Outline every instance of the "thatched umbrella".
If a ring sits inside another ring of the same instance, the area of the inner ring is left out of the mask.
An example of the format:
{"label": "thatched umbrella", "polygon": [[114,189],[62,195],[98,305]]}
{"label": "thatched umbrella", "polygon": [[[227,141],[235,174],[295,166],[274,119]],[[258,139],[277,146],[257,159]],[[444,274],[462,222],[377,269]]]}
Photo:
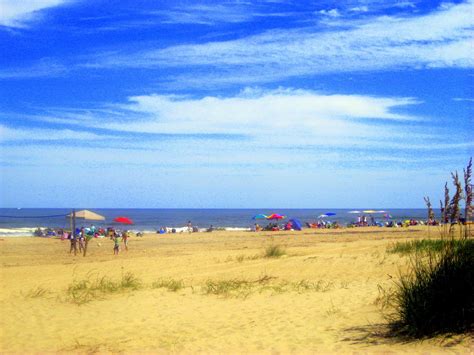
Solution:
{"label": "thatched umbrella", "polygon": [[[87,210],[83,210],[75,212],[75,218],[79,218],[87,220],[94,220],[98,221],[101,220],[105,220],[105,217],[98,214],[94,212]],[[69,215],[67,216],[71,218],[72,218],[74,213],[73,213]]]}
{"label": "thatched umbrella", "polygon": [[[72,226],[72,235],[74,238],[75,234],[75,220],[76,218],[80,218],[86,220],[93,220],[100,221],[105,220],[105,217],[91,211],[87,210],[83,210],[76,212],[74,209],[73,212],[69,215],[67,216],[71,218]],[[83,256],[86,256],[87,251],[88,243],[91,238],[91,237],[87,236],[86,238],[84,251]]]}

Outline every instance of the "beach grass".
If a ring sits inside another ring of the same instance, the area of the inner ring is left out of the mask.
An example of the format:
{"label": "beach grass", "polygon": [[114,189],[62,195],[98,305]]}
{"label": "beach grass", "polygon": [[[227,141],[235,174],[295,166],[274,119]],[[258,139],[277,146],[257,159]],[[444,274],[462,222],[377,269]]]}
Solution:
{"label": "beach grass", "polygon": [[391,330],[401,335],[419,338],[449,333],[459,333],[471,331],[474,327],[474,240],[466,239],[451,239],[442,241],[442,243],[423,243],[425,254],[415,253],[412,259],[412,267],[408,273],[400,277],[394,292],[390,297],[395,309],[391,321]]}
{"label": "beach grass", "polygon": [[269,258],[278,258],[286,254],[286,250],[282,247],[278,245],[269,245],[265,250],[264,257]]}
{"label": "beach grass", "polygon": [[395,253],[399,254],[406,255],[414,253],[439,253],[443,251],[443,249],[450,245],[455,248],[458,248],[464,246],[464,242],[459,239],[423,239],[419,240],[414,240],[406,242],[397,242],[389,247],[387,250],[390,253]]}
{"label": "beach grass", "polygon": [[26,298],[42,298],[47,297],[52,294],[51,290],[48,289],[42,286],[38,286],[36,287],[31,289],[22,295]]}
{"label": "beach grass", "polygon": [[160,279],[152,283],[152,288],[164,288],[171,292],[176,292],[184,288],[185,286],[184,281],[180,279],[176,280],[177,279]]}
{"label": "beach grass", "polygon": [[100,299],[104,297],[104,295],[139,289],[142,287],[142,282],[132,272],[123,273],[120,280],[114,280],[106,276],[98,276],[88,275],[83,279],[73,281],[68,287],[66,292],[67,294],[67,299],[74,304],[81,305],[96,299]]}

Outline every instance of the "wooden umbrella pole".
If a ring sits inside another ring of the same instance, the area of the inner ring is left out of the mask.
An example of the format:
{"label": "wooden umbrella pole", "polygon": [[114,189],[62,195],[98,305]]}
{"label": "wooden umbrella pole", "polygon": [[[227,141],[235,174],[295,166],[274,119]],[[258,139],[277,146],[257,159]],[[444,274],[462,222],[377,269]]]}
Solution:
{"label": "wooden umbrella pole", "polygon": [[75,209],[73,209],[72,216],[72,235],[71,233],[72,238],[75,238],[76,221],[76,213]]}

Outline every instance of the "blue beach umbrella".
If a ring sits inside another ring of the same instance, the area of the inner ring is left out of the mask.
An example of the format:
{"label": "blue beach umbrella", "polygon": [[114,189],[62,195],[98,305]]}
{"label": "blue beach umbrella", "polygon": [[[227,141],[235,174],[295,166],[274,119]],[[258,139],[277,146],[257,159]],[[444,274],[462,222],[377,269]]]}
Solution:
{"label": "blue beach umbrella", "polygon": [[254,220],[259,219],[267,219],[267,216],[264,214],[258,214],[253,217]]}

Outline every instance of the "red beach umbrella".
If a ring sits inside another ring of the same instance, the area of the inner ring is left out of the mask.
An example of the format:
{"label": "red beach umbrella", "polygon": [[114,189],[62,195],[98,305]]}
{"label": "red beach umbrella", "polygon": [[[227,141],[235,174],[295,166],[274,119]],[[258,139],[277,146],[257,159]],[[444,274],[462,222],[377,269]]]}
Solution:
{"label": "red beach umbrella", "polygon": [[130,218],[121,216],[114,219],[115,222],[129,225],[133,224],[133,222]]}

